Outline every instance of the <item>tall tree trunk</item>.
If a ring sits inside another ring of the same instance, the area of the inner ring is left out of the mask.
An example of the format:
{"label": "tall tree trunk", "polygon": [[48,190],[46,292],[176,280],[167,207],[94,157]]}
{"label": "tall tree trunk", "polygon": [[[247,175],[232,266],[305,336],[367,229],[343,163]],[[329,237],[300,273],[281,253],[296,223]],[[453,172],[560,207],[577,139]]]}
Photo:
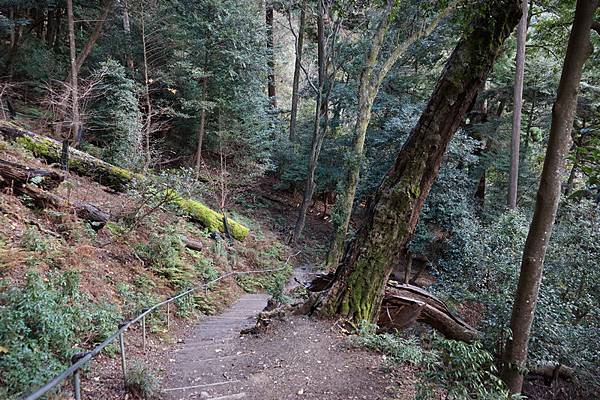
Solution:
{"label": "tall tree trunk", "polygon": [[268,95],[273,109],[277,108],[275,76],[275,65],[274,42],[274,9],[271,0],[266,0],[266,14],[267,38],[268,65]]}
{"label": "tall tree trunk", "polygon": [[67,8],[68,28],[69,44],[70,66],[70,73],[71,109],[72,116],[71,117],[71,126],[69,138],[72,140],[77,138],[80,124],[78,88],[78,70],[76,62],[76,51],[75,34],[73,8],[73,0],[67,0]]}
{"label": "tall tree trunk", "polygon": [[520,134],[521,126],[522,104],[524,74],[525,58],[525,49],[527,30],[528,8],[528,0],[523,0],[522,3],[523,14],[519,23],[517,31],[517,45],[516,68],[514,91],[513,121],[511,143],[511,155],[507,203],[509,209],[515,209],[517,204],[518,181],[520,152]]}
{"label": "tall tree trunk", "polygon": [[131,46],[132,45],[131,40],[131,27],[130,22],[128,2],[127,0],[123,0],[122,9],[122,16],[123,28],[126,38],[127,46],[126,55],[126,59],[127,67],[131,70],[129,71],[134,71],[134,63]]}
{"label": "tall tree trunk", "polygon": [[[76,70],[77,74],[80,71],[83,64],[91,52],[95,44],[99,38],[101,34],[104,23],[107,18],[110,11],[111,11],[114,0],[105,0],[102,6],[101,12],[96,23],[93,31],[88,40],[80,52],[76,59]],[[69,74],[67,80],[70,80],[71,76]]]}
{"label": "tall tree trunk", "polygon": [[505,350],[502,376],[511,393],[518,393],[522,391],[523,377],[522,372],[527,360],[528,344],[542,276],[544,258],[553,227],[560,197],[562,172],[572,139],[571,134],[577,106],[577,96],[584,63],[591,53],[590,32],[593,15],[598,6],[598,0],[578,0],[556,99],[553,107],[551,129],[533,216],[523,253],[521,268],[511,319],[512,338],[508,342]]}
{"label": "tall tree trunk", "polygon": [[323,1],[319,0],[318,3],[317,27],[318,47],[318,80],[317,97],[315,111],[315,117],[313,127],[313,133],[307,171],[307,175],[303,197],[298,216],[291,239],[291,243],[296,243],[302,232],[305,224],[306,214],[313,196],[315,187],[315,173],[327,124],[322,122],[327,114],[327,109],[328,95],[325,95],[326,67],[326,48],[324,28],[324,12]]}
{"label": "tall tree trunk", "polygon": [[195,163],[196,173],[199,173],[202,162],[202,150],[203,140],[205,131],[206,111],[206,107],[203,105],[206,101],[206,97],[208,81],[208,77],[206,76],[202,78],[202,92],[201,99],[202,107],[200,112],[200,116],[199,127],[197,135],[197,146],[195,158]]}
{"label": "tall tree trunk", "polygon": [[151,154],[150,143],[152,120],[152,105],[150,97],[148,65],[147,50],[145,26],[145,18],[144,14],[145,12],[142,5],[141,14],[141,24],[143,59],[144,96],[145,94],[146,110],[147,114],[145,123],[144,146],[144,171],[149,168],[151,161]]}
{"label": "tall tree trunk", "polygon": [[377,319],[387,280],[393,268],[394,261],[413,233],[420,211],[437,175],[441,161],[450,140],[462,122],[466,113],[482,86],[502,48],[503,43],[517,24],[521,13],[519,0],[496,0],[479,3],[486,8],[469,28],[467,33],[458,44],[448,62],[419,121],[377,191],[366,221],[336,270],[335,276],[323,301],[320,313],[324,315],[338,314],[356,322],[364,320],[373,322]]}
{"label": "tall tree trunk", "polygon": [[301,7],[297,41],[296,40],[295,63],[292,90],[291,113],[290,118],[289,137],[290,141],[294,141],[296,137],[297,114],[299,98],[299,84],[300,80],[302,56],[304,39],[305,23],[306,19],[305,4],[302,3]]}
{"label": "tall tree trunk", "polygon": [[354,129],[354,135],[350,158],[351,162],[346,175],[345,186],[336,201],[334,215],[334,231],[326,261],[326,268],[331,269],[336,267],[343,254],[345,238],[349,227],[354,202],[359,181],[366,135],[371,117],[372,108],[379,89],[388,72],[399,58],[420,38],[431,33],[448,14],[454,9],[455,3],[453,3],[444,10],[424,29],[414,33],[394,49],[389,57],[383,61],[381,69],[377,74],[375,70],[379,60],[379,54],[387,32],[389,23],[389,17],[395,2],[388,0],[383,16],[373,36],[370,49],[365,56],[365,63],[361,73],[358,97],[358,114]]}

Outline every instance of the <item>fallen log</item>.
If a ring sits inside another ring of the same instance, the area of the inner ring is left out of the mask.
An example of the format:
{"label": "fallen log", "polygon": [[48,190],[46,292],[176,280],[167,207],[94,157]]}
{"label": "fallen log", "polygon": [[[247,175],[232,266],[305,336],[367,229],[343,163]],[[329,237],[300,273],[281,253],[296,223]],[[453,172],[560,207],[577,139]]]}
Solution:
{"label": "fallen log", "polygon": [[[73,148],[69,148],[69,154],[68,169],[79,175],[87,176],[103,185],[118,191],[123,191],[132,181],[138,175],[130,171],[110,164],[79,150]],[[0,134],[7,139],[15,141],[30,151],[37,157],[43,158],[52,163],[60,163],[62,151],[62,143],[49,137],[42,136],[24,129],[12,123],[5,121],[0,121]]]}
{"label": "fallen log", "polygon": [[[134,179],[144,179],[142,175],[113,165],[99,159],[79,150],[69,147],[70,154],[68,164],[69,169],[76,174],[89,177],[95,181],[116,191],[124,191]],[[29,131],[7,121],[0,121],[0,134],[6,138],[17,142],[30,151],[37,157],[41,157],[52,163],[57,163],[61,162],[62,143],[58,141]],[[173,197],[173,204],[189,215],[191,219],[201,224],[210,230],[225,233],[225,228],[222,215],[206,206],[199,201],[182,197],[176,191],[168,190]],[[231,236],[242,242],[249,232],[248,228],[228,218]]]}
{"label": "fallen log", "polygon": [[0,176],[9,181],[23,183],[33,183],[41,187],[46,190],[52,190],[59,186],[62,181],[63,183],[64,177],[60,174],[49,170],[24,166],[4,160],[0,160]]}
{"label": "fallen log", "polygon": [[35,186],[26,183],[15,190],[30,197],[39,205],[44,208],[51,207],[59,209],[67,207],[73,209],[78,217],[91,223],[94,230],[98,230],[105,226],[111,216],[94,205],[76,200],[68,200],[62,197],[45,191]]}
{"label": "fallen log", "polygon": [[46,188],[55,188],[63,179],[62,175],[52,171],[38,168],[34,169],[14,163],[4,161],[0,160],[0,175],[1,181],[0,185],[9,187],[15,192],[29,196],[37,205],[43,208],[51,207],[55,208],[70,207],[74,209],[77,216],[92,223],[93,227],[99,229],[107,223],[110,217],[108,213],[104,212],[94,205],[78,201],[68,201],[62,197],[44,190]]}
{"label": "fallen log", "polygon": [[[223,215],[209,208],[203,204],[195,200],[181,197],[179,194],[174,191],[169,189],[166,194],[170,197],[170,202],[186,213],[192,220],[199,222],[211,231],[219,231],[225,234],[226,230]],[[229,231],[232,237],[240,241],[243,241],[249,232],[248,228],[229,218],[227,220]]]}
{"label": "fallen log", "polygon": [[442,301],[423,289],[409,284],[388,286],[385,294],[378,323],[379,327],[386,330],[396,329],[401,330],[407,328],[415,322],[422,322],[436,329],[449,339],[471,342],[479,338],[479,332],[452,313]]}
{"label": "fallen log", "polygon": [[547,365],[542,365],[528,372],[531,373],[529,374],[542,376],[546,378],[551,378],[552,380],[556,380],[559,378],[568,380],[572,380],[575,376],[575,371],[573,368],[560,364],[545,364]]}

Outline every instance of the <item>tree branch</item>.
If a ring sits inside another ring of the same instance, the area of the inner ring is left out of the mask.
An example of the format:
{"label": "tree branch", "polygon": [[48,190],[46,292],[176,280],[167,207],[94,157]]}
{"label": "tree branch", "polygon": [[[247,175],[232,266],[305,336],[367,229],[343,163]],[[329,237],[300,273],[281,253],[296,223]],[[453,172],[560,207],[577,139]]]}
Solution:
{"label": "tree branch", "polygon": [[430,35],[442,21],[444,19],[456,8],[458,1],[454,1],[445,8],[425,29],[417,31],[397,46],[385,61],[380,71],[376,82],[378,87],[383,82],[389,71],[397,61],[408,49],[414,43],[421,38]]}

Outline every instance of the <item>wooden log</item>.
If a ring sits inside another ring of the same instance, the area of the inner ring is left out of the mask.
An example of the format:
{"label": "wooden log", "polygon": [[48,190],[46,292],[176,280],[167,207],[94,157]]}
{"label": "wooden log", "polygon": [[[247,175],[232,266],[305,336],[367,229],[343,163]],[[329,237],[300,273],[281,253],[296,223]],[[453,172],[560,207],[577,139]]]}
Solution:
{"label": "wooden log", "polygon": [[184,245],[188,248],[193,250],[200,251],[203,249],[203,243],[199,240],[188,237],[188,236],[183,235],[182,234],[181,239]]}
{"label": "wooden log", "polygon": [[[18,193],[27,195],[35,201],[37,205],[43,208],[51,207],[55,208],[72,207],[78,217],[91,222],[93,227],[99,229],[107,223],[110,217],[108,213],[104,212],[94,205],[78,201],[68,201],[62,197],[44,190],[43,182],[46,182],[46,187],[52,188],[57,186],[63,179],[62,175],[56,173],[48,170],[38,168],[34,169],[14,163],[4,161],[0,161],[0,176],[3,186],[8,186],[14,191]],[[40,181],[35,180],[36,177],[43,177]],[[33,175],[30,171],[34,171]]]}
{"label": "wooden log", "polygon": [[402,284],[387,288],[378,322],[379,327],[388,330],[396,329],[401,330],[406,328],[416,321],[425,323],[437,330],[450,339],[463,341],[469,343],[479,338],[479,332],[461,319],[454,315],[441,300],[421,288],[407,284]]}
{"label": "wooden log", "polygon": [[[70,147],[68,166],[71,171],[79,175],[86,176],[103,185],[117,191],[124,191],[134,179],[144,179],[142,175],[113,165],[99,159],[79,150]],[[0,121],[0,134],[6,138],[17,142],[30,151],[37,157],[41,157],[52,163],[61,163],[62,142],[28,131],[8,121]],[[173,195],[173,204],[189,215],[191,219],[201,224],[210,230],[225,233],[225,228],[222,215],[196,200],[183,197],[173,190],[167,191]],[[228,222],[232,237],[242,242],[249,232],[248,228],[239,223],[228,218]]]}
{"label": "wooden log", "polygon": [[53,171],[25,166],[4,160],[0,160],[0,176],[9,181],[15,181],[21,183],[34,183],[46,190],[52,190],[59,186],[64,179],[62,175]]}
{"label": "wooden log", "polygon": [[[170,198],[170,202],[186,213],[192,220],[199,222],[211,231],[219,231],[223,233],[226,232],[223,215],[211,209],[198,201],[180,196],[177,192],[169,189],[166,193]],[[243,225],[229,218],[227,220],[229,231],[232,237],[242,242],[249,233],[249,229]]]}
{"label": "wooden log", "polygon": [[19,193],[24,194],[30,197],[40,206],[44,208],[51,207],[59,209],[68,208],[73,209],[78,217],[91,223],[92,227],[96,230],[102,229],[110,219],[110,215],[100,209],[95,205],[75,200],[68,201],[63,197],[44,191],[36,186],[26,184],[14,189]]}

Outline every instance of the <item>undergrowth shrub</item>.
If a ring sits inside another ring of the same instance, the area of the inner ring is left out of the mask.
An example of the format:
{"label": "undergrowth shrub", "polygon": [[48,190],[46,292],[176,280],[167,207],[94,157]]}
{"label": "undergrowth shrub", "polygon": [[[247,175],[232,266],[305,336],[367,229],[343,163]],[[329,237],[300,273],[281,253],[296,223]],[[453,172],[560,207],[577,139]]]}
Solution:
{"label": "undergrowth shrub", "polygon": [[130,395],[135,399],[148,400],[153,400],[160,399],[160,391],[157,378],[155,376],[148,368],[139,363],[133,363],[128,369],[125,379],[125,388]]}
{"label": "undergrowth shrub", "polygon": [[184,247],[180,237],[176,232],[168,230],[162,233],[152,233],[147,243],[141,243],[136,246],[136,250],[140,256],[147,264],[148,268],[159,276],[166,278],[173,287],[180,288],[188,287],[193,277],[193,274],[189,267],[184,263],[181,257]]}
{"label": "undergrowth shrub", "polygon": [[478,342],[471,344],[441,338],[434,334],[430,341],[421,343],[413,337],[407,339],[393,333],[376,334],[376,326],[371,324],[363,323],[360,327],[357,335],[350,336],[347,340],[350,345],[356,347],[363,347],[380,352],[386,356],[385,368],[390,368],[397,364],[406,363],[417,367],[417,400],[427,400],[432,399],[443,393],[445,399],[464,400],[488,400],[519,399],[518,395],[511,398],[503,382],[496,376],[497,372],[492,355],[484,349],[482,344]]}
{"label": "undergrowth shrub", "polygon": [[77,272],[70,271],[62,274],[52,274],[46,280],[36,273],[28,273],[24,287],[11,286],[6,280],[0,282],[0,369],[4,393],[0,392],[6,398],[15,398],[44,383],[69,365],[70,358],[77,350],[75,346],[91,347],[104,339],[115,330],[120,319],[117,310],[106,303],[96,304],[79,291],[79,276]]}

